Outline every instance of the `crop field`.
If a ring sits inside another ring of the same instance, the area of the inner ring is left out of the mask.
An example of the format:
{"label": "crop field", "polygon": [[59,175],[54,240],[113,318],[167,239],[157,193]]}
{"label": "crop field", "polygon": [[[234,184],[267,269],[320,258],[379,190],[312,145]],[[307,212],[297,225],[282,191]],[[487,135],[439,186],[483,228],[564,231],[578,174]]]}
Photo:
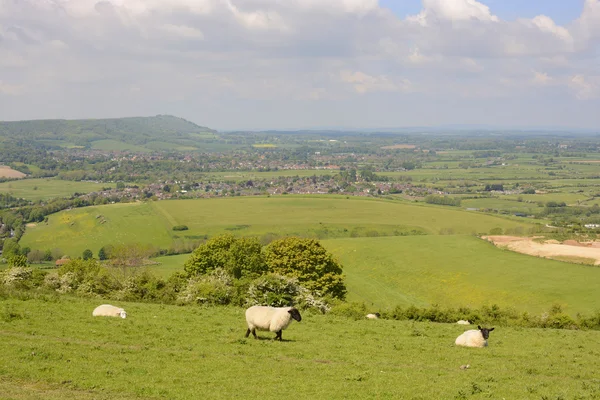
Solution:
{"label": "crop field", "polygon": [[0,193],[8,193],[15,197],[24,198],[28,200],[43,200],[58,197],[67,197],[72,195],[77,192],[82,193],[87,193],[98,190],[104,187],[110,187],[112,184],[91,182],[71,181],[49,178],[41,178],[37,179],[25,179],[17,181],[13,181],[0,183]]}
{"label": "crop field", "polygon": [[460,348],[453,345],[454,339],[466,329],[459,325],[380,320],[355,320],[327,315],[304,314],[301,323],[294,322],[283,334],[284,342],[273,342],[271,333],[259,332],[261,340],[245,339],[244,309],[219,307],[205,308],[122,303],[128,312],[128,319],[94,318],[90,313],[101,300],[60,297],[50,297],[37,300],[0,300],[0,398],[17,400],[28,399],[220,399],[243,398],[281,399],[291,396],[296,399],[393,399],[484,399],[597,399],[600,395],[600,382],[597,375],[600,332],[511,328],[498,327],[490,334],[489,347],[481,349]]}
{"label": "crop field", "polygon": [[[220,199],[179,200],[144,203],[116,204],[68,210],[50,216],[48,223],[29,227],[21,240],[21,245],[36,249],[58,248],[71,256],[79,256],[87,247],[96,254],[101,247],[108,244],[140,243],[165,248],[180,240],[194,240],[227,232],[245,236],[275,237],[289,235],[309,236],[317,238],[404,235],[411,234],[466,234],[489,233],[491,229],[500,228],[503,232],[524,233],[534,225],[529,223],[509,220],[487,215],[465,212],[458,209],[417,205],[401,202],[367,199],[324,196],[320,197],[284,196],[278,197],[244,197]],[[172,226],[186,224],[190,230],[176,232],[172,231]]]}

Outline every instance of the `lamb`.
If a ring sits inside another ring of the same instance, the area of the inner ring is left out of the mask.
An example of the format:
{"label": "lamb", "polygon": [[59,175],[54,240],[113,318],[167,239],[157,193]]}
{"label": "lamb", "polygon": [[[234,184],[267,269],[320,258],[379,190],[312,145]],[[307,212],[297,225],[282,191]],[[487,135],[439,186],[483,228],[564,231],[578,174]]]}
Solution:
{"label": "lamb", "polygon": [[256,332],[256,329],[266,331],[276,332],[275,340],[282,340],[282,331],[288,327],[292,321],[292,318],[300,323],[301,319],[301,316],[298,310],[293,307],[279,307],[257,306],[252,306],[245,311],[246,319],[248,327],[247,331],[245,335],[246,338],[252,333],[255,339],[258,339]]}
{"label": "lamb", "polygon": [[368,319],[379,319],[380,317],[380,313],[375,313],[373,314],[367,314],[366,317]]}
{"label": "lamb", "polygon": [[94,316],[100,316],[119,317],[124,318],[128,317],[126,311],[122,308],[117,307],[112,305],[105,304],[99,306],[95,308],[92,314]]}
{"label": "lamb", "polygon": [[489,333],[495,329],[495,328],[486,329],[479,326],[477,330],[470,330],[466,331],[455,339],[455,344],[459,346],[474,347],[486,347],[488,344],[487,340],[489,337]]}
{"label": "lamb", "polygon": [[472,323],[468,320],[460,320],[456,322],[456,324],[463,325],[469,325]]}

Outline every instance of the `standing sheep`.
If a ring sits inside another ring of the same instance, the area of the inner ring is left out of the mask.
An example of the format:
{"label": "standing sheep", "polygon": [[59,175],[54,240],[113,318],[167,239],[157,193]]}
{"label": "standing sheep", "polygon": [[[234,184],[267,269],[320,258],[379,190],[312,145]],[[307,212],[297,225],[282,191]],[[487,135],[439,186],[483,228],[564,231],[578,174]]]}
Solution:
{"label": "standing sheep", "polygon": [[247,331],[245,335],[246,339],[251,332],[256,340],[257,338],[256,329],[261,330],[275,332],[276,336],[275,339],[282,340],[282,330],[286,329],[292,321],[292,318],[300,323],[301,319],[301,316],[298,310],[293,307],[283,307],[253,306],[246,310],[246,319],[248,327]]}
{"label": "standing sheep", "polygon": [[479,326],[477,330],[470,330],[466,331],[455,339],[455,344],[459,346],[474,347],[486,347],[488,344],[487,340],[489,337],[489,333],[495,329],[495,328],[486,329]]}
{"label": "standing sheep", "polygon": [[117,307],[112,305],[105,304],[99,306],[95,308],[92,314],[94,316],[105,316],[126,318],[127,314],[126,311],[122,308]]}

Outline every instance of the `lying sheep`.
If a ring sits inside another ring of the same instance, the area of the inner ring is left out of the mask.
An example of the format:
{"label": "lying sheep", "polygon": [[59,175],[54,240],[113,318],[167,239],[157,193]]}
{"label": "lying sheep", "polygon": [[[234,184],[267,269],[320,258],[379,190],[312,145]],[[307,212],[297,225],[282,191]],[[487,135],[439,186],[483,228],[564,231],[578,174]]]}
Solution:
{"label": "lying sheep", "polygon": [[125,310],[121,308],[111,305],[105,304],[99,306],[95,308],[92,314],[94,316],[102,316],[117,317],[126,318],[127,314]]}
{"label": "lying sheep", "polygon": [[466,331],[455,339],[455,344],[459,346],[474,347],[486,347],[488,344],[487,340],[489,337],[489,333],[495,329],[495,328],[486,329],[479,326],[477,330],[470,330]]}
{"label": "lying sheep", "polygon": [[246,310],[246,319],[248,327],[247,331],[245,335],[246,339],[251,332],[256,340],[257,338],[256,329],[266,331],[276,332],[275,340],[282,340],[282,331],[288,327],[292,321],[292,318],[300,323],[301,319],[301,316],[298,310],[293,307],[283,307],[253,306]]}
{"label": "lying sheep", "polygon": [[373,314],[367,314],[366,317],[368,319],[379,319],[380,317],[380,313],[375,313]]}
{"label": "lying sheep", "polygon": [[468,320],[460,320],[456,322],[456,324],[463,325],[469,325],[472,323]]}

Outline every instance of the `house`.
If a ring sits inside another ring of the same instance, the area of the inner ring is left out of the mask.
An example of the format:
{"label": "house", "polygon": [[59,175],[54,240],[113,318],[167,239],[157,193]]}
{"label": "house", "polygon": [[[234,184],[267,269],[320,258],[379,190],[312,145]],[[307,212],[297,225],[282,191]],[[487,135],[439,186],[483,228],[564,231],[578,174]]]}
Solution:
{"label": "house", "polygon": [[63,258],[65,259],[60,259],[56,260],[55,265],[57,267],[59,267],[66,264],[70,262],[71,260],[67,258]]}

